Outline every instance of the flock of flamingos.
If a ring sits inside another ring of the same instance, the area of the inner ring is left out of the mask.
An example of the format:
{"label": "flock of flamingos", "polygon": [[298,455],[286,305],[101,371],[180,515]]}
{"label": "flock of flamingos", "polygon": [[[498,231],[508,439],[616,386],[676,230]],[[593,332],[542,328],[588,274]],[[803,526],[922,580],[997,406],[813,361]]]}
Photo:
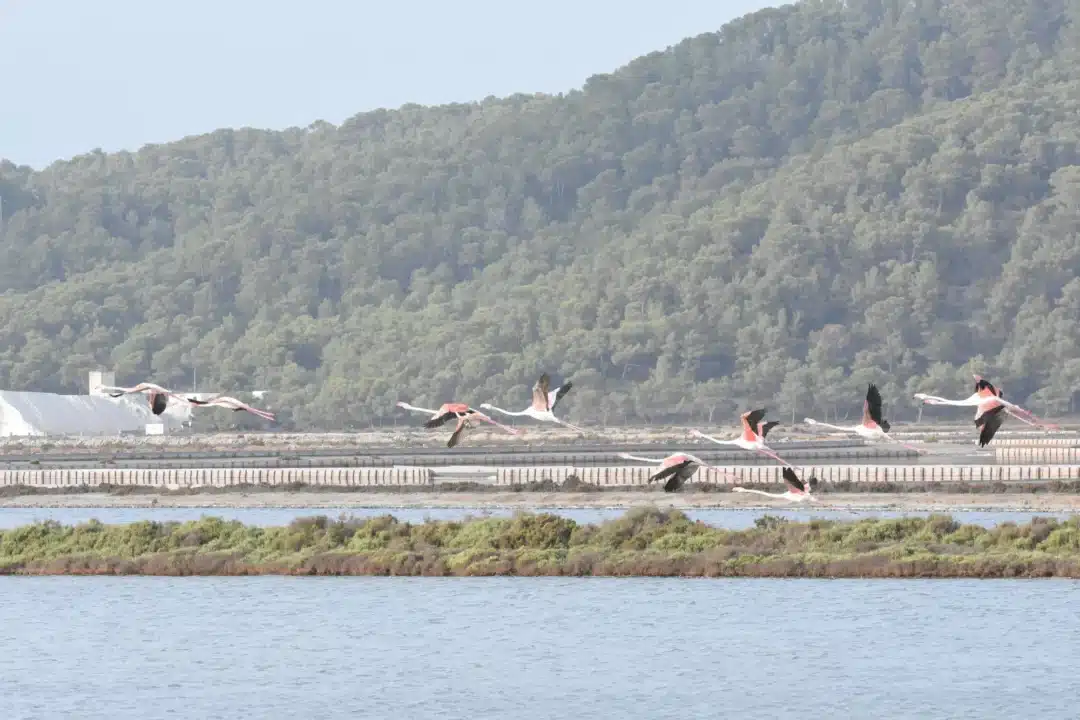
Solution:
{"label": "flock of flamingos", "polygon": [[[543,373],[533,386],[531,404],[522,411],[506,410],[484,402],[477,409],[460,402],[443,403],[438,409],[421,408],[404,402],[396,403],[399,408],[430,415],[423,427],[433,430],[456,418],[456,425],[447,443],[448,449],[457,446],[465,430],[476,426],[476,421],[488,423],[514,435],[520,434],[518,430],[497,422],[480,409],[493,410],[506,416],[527,417],[540,421],[556,423],[583,433],[593,433],[554,416],[554,409],[574,385],[569,380],[551,390],[549,374]],[[989,444],[1008,414],[1030,425],[1051,428],[1057,427],[1040,420],[1027,410],[1003,398],[1003,392],[981,376],[975,375],[974,393],[967,398],[955,400],[919,393],[913,397],[927,404],[976,407],[974,426],[979,430],[978,445],[983,447]],[[765,421],[766,409],[754,409],[741,414],[742,433],[734,439],[721,440],[694,429],[690,435],[721,445],[732,445],[745,450],[763,453],[785,465],[782,473],[789,490],[779,494],[734,486],[733,491],[755,493],[797,502],[817,500],[810,494],[817,481],[813,476],[805,482],[797,477],[791,465],[766,445],[765,438],[778,421]],[[144,382],[130,388],[105,386],[101,389],[114,398],[129,393],[146,393],[153,413],[159,416],[166,408],[170,397],[197,407],[222,407],[235,411],[246,411],[273,422],[273,413],[255,408],[234,398],[220,394],[204,400],[175,393],[155,384]],[[925,451],[896,440],[889,435],[890,423],[884,419],[882,398],[876,384],[870,383],[866,392],[861,423],[851,426],[836,426],[805,417],[805,423],[850,433],[872,440],[884,440],[896,443],[920,453]],[[732,476],[688,453],[676,453],[664,458],[648,458],[619,453],[622,458],[660,465],[659,470],[647,481],[665,480],[664,490],[671,493],[677,490],[702,467]]]}
{"label": "flock of flamingos", "polygon": [[[554,408],[573,386],[569,381],[551,390],[549,374],[543,373],[534,385],[531,404],[522,411],[509,411],[484,402],[477,409],[460,402],[445,403],[436,409],[418,407],[399,401],[397,407],[431,416],[423,426],[432,430],[454,419],[458,421],[447,443],[448,449],[456,446],[467,428],[474,427],[474,421],[489,423],[511,434],[519,434],[517,430],[497,422],[480,410],[492,410],[508,416],[526,416],[540,421],[557,423],[581,432],[593,432],[564,421],[554,415]],[[733,445],[742,449],[762,453],[780,462],[785,466],[781,472],[789,490],[779,494],[735,486],[732,491],[754,493],[798,502],[817,500],[810,494],[817,481],[813,476],[805,482],[796,475],[792,466],[765,444],[766,435],[780,422],[765,420],[766,409],[755,409],[741,414],[742,433],[734,439],[721,440],[694,429],[690,435],[721,445]],[[974,393],[966,399],[955,400],[919,393],[913,397],[927,404],[977,407],[974,423],[979,432],[978,443],[982,448],[989,443],[1003,423],[1005,414],[1010,414],[1028,424],[1051,427],[1026,410],[1004,399],[1002,391],[980,376],[976,375]],[[868,387],[863,406],[863,416],[860,425],[837,426],[806,418],[805,423],[856,434],[866,439],[891,441],[920,453],[920,449],[896,440],[889,435],[890,423],[884,419],[882,398],[876,385],[871,383]],[[663,458],[649,458],[620,453],[621,458],[660,465],[659,470],[647,481],[665,480],[664,490],[671,493],[677,490],[702,467],[712,469],[724,475],[733,476],[687,453],[676,453]]]}

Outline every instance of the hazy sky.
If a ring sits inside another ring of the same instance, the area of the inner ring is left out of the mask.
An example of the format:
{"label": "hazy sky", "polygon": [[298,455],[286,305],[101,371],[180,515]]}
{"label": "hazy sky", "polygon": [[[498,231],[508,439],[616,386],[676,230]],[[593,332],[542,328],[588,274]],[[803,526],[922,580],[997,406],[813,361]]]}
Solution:
{"label": "hazy sky", "polygon": [[783,4],[777,0],[501,0],[398,0],[73,0],[0,0],[0,157],[37,167],[99,147],[105,150],[136,149],[145,143],[169,141],[223,127],[249,126],[279,129],[323,119],[336,124],[360,111],[409,103],[434,104],[522,92],[559,92],[581,86],[589,75],[611,71],[640,55],[662,49],[692,35],[718,30],[726,21],[765,6]]}

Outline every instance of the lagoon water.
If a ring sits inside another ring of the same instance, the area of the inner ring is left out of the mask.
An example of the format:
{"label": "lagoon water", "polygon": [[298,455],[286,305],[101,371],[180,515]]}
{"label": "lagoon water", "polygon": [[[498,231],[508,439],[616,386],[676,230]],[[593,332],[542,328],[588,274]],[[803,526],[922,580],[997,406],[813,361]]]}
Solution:
{"label": "lagoon water", "polygon": [[6,720],[194,718],[519,718],[828,718],[1073,718],[1080,693],[1080,625],[1076,612],[1077,583],[1070,581],[569,579],[565,578],[0,577],[0,716]]}
{"label": "lagoon water", "polygon": [[[107,524],[154,520],[159,522],[196,520],[203,516],[213,516],[260,526],[285,525],[297,518],[320,515],[336,518],[342,515],[360,518],[391,514],[400,521],[418,523],[427,520],[460,520],[469,517],[510,517],[515,511],[510,508],[361,508],[280,508],[116,507],[102,508],[86,507],[32,508],[9,507],[0,509],[0,531],[43,520],[53,520],[66,524],[75,524],[95,519]],[[927,516],[929,512],[891,511],[864,511],[813,509],[797,509],[781,506],[774,509],[733,509],[719,508],[689,509],[684,512],[692,519],[701,520],[713,526],[736,530],[753,527],[755,519],[765,515],[779,516],[795,521],[806,521],[812,518],[843,520],[847,521],[868,518],[891,518],[907,516]],[[990,527],[1008,521],[1019,523],[1029,522],[1034,516],[1068,518],[1069,513],[1043,513],[987,511],[955,511],[950,513],[957,521]],[[580,523],[595,523],[620,517],[627,511],[623,508],[570,508],[551,507],[534,509],[529,512],[550,512],[571,518]]]}

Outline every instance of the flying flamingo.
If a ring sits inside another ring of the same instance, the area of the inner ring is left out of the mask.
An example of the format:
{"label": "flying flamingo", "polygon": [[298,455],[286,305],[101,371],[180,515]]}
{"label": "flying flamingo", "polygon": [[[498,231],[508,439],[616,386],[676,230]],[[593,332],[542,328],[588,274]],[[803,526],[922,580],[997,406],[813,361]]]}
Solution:
{"label": "flying flamingo", "polygon": [[664,492],[674,492],[680,489],[685,482],[696,473],[699,468],[714,469],[724,475],[738,479],[737,476],[705,463],[695,456],[685,453],[677,453],[661,459],[649,458],[620,453],[619,457],[631,460],[652,463],[660,463],[660,470],[648,479],[649,483],[666,478],[668,478],[664,486]]}
{"label": "flying flamingo", "polygon": [[242,411],[246,411],[260,417],[271,421],[275,421],[275,415],[268,411],[255,408],[235,398],[228,396],[218,395],[206,400],[202,400],[195,397],[185,397],[186,400],[196,406],[210,406],[223,407],[237,412]]}
{"label": "flying flamingo", "polygon": [[782,475],[789,489],[782,493],[772,493],[760,490],[745,488],[737,486],[732,488],[732,492],[752,493],[770,497],[782,498],[794,502],[802,502],[806,501],[817,502],[817,498],[811,494],[811,489],[817,486],[818,482],[816,477],[811,476],[806,483],[799,479],[792,468],[790,466],[782,468]]}
{"label": "flying flamingo", "polygon": [[395,405],[407,410],[429,414],[431,418],[424,424],[425,428],[432,429],[440,426],[452,418],[457,418],[458,422],[447,444],[448,449],[457,446],[463,432],[469,425],[469,421],[474,419],[490,423],[514,435],[518,435],[519,431],[501,424],[493,420],[485,414],[469,406],[465,403],[445,403],[436,410],[417,407],[400,401]]}
{"label": "flying flamingo", "polygon": [[185,397],[152,383],[142,382],[131,388],[108,386],[101,386],[99,389],[114,398],[120,397],[125,394],[146,392],[152,413],[159,416],[165,411],[169,396],[186,401]]}
{"label": "flying flamingo", "polygon": [[561,424],[579,432],[588,432],[583,428],[573,425],[558,418],[552,413],[559,401],[570,391],[573,385],[569,380],[553,390],[549,390],[550,380],[548,373],[543,373],[534,385],[532,404],[524,410],[518,412],[505,410],[488,403],[481,404],[480,409],[493,410],[508,416],[527,416],[536,420]]}
{"label": "flying flamingo", "polygon": [[1030,425],[1036,426],[1040,425],[1047,428],[1056,428],[1057,426],[1043,422],[1027,410],[1004,399],[1003,392],[988,381],[978,375],[974,375],[975,382],[974,393],[967,398],[960,400],[952,400],[923,393],[915,393],[914,398],[933,405],[972,406],[977,407],[975,418],[980,417],[987,408],[1000,404],[1006,407],[1005,412]]}
{"label": "flying flamingo", "polygon": [[717,444],[728,445],[734,445],[745,450],[760,452],[790,467],[789,463],[778,456],[766,445],[764,439],[771,428],[779,424],[779,421],[762,422],[766,412],[765,408],[742,413],[741,420],[743,427],[742,434],[736,439],[724,441],[705,434],[695,429],[691,431],[691,435],[709,440]]}
{"label": "flying flamingo", "polygon": [[805,418],[804,422],[810,425],[816,425],[846,432],[851,432],[868,439],[885,439],[898,444],[922,454],[924,450],[896,440],[887,434],[891,426],[889,422],[883,418],[882,399],[876,384],[870,383],[868,388],[864,402],[862,423],[858,425],[850,426],[839,426],[817,421],[811,418]]}

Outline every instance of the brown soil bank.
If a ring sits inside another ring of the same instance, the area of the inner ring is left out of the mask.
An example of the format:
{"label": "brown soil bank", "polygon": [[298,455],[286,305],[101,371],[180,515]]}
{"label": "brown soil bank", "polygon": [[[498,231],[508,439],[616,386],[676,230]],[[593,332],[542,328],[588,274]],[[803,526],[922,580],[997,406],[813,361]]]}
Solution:
{"label": "brown soil bank", "polygon": [[213,518],[183,523],[140,522],[124,525],[38,523],[0,532],[0,574],[290,575],[554,576],[602,576],[944,578],[1080,577],[1080,517],[1063,522],[1043,517],[1022,525],[1006,523],[992,529],[958,523],[948,516],[848,522],[817,520],[797,524],[766,515],[751,529],[731,532],[691,520],[681,511],[643,507],[601,524],[582,524],[551,514],[520,514],[512,518],[492,518],[405,524],[388,515],[364,520],[317,517],[300,519],[284,527],[259,528]]}

